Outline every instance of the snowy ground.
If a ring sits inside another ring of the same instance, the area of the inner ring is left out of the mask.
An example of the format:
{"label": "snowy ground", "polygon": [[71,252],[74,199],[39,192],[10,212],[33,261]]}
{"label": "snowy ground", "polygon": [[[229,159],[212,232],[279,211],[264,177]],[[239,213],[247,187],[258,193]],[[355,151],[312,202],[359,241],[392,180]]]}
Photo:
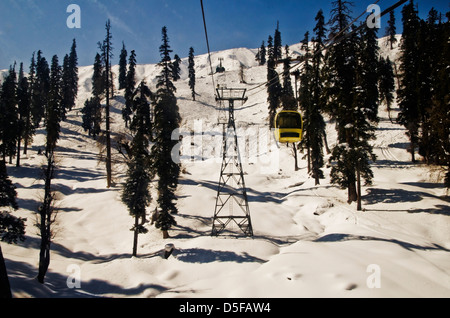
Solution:
{"label": "snowy ground", "polygon": [[[411,165],[406,150],[408,140],[402,127],[390,122],[384,108],[380,109],[381,123],[374,143],[378,160],[373,166],[375,178],[372,186],[363,188],[363,212],[356,212],[356,206],[346,204],[346,191],[329,184],[329,168],[324,169],[326,177],[317,187],[307,173],[305,160],[299,160],[300,170],[294,172],[294,160],[290,150],[283,146],[279,149],[279,164],[274,171],[264,170],[262,156],[244,162],[254,237],[210,236],[220,169],[220,160],[184,162],[178,193],[178,225],[170,232],[171,238],[163,241],[161,232],[148,223],[149,233],[139,236],[138,258],[131,257],[133,220],[120,200],[121,190],[125,169],[121,163],[115,165],[116,188],[106,189],[105,166],[98,163],[98,146],[82,131],[80,110],[90,91],[91,67],[82,67],[80,71],[80,90],[77,108],[72,111],[63,125],[62,134],[58,147],[59,171],[54,183],[58,191],[58,204],[60,208],[51,249],[51,263],[44,286],[36,281],[39,247],[38,231],[34,226],[36,210],[43,194],[40,169],[45,159],[36,153],[44,143],[43,131],[39,132],[27,157],[20,168],[10,166],[8,171],[17,188],[20,208],[16,215],[27,218],[27,240],[17,245],[2,245],[14,297],[207,297],[239,298],[356,297],[450,297],[450,206],[438,174],[425,165]],[[218,114],[206,56],[198,56],[197,61],[197,102],[191,101],[185,64],[177,94],[184,128],[203,127],[203,146],[213,149],[214,135],[221,132],[216,123]],[[222,56],[227,73],[215,76],[216,84],[252,89],[266,80],[266,67],[257,67],[253,50],[236,49],[212,54],[214,66]],[[249,100],[236,108],[237,125],[243,129],[265,129],[267,113],[265,86],[248,92]],[[139,79],[144,79],[153,87],[157,71],[154,65],[140,65],[137,70]],[[123,131],[120,108],[124,99],[120,96],[113,102],[114,130],[116,134]],[[162,255],[166,243],[175,244],[175,252],[166,260]],[[327,129],[330,148],[335,141],[334,126],[328,123]],[[73,282],[76,274],[81,278],[81,288],[69,288],[67,282]],[[238,76],[240,63],[244,64],[246,84],[241,84]]]}

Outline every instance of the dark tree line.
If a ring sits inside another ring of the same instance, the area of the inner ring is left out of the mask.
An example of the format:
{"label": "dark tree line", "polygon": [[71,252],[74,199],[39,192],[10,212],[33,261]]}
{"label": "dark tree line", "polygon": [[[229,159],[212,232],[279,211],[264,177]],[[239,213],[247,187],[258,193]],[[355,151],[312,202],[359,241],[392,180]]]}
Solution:
{"label": "dark tree line", "polygon": [[[274,117],[280,108],[287,110],[297,110],[297,105],[292,89],[291,76],[300,81],[297,97],[304,117],[304,138],[301,145],[307,151],[308,171],[318,185],[323,175],[324,158],[323,149],[326,145],[325,124],[323,115],[327,114],[335,123],[338,136],[337,145],[331,150],[331,181],[348,190],[348,203],[356,202],[361,210],[361,183],[371,184],[373,175],[370,165],[376,159],[370,141],[375,138],[375,130],[378,123],[378,107],[381,102],[386,103],[389,111],[393,101],[393,93],[395,89],[392,63],[380,57],[378,52],[377,29],[361,27],[356,33],[356,26],[348,26],[352,21],[350,1],[333,1],[330,21],[326,24],[322,9],[317,14],[313,37],[307,32],[302,43],[304,53],[302,67],[296,72],[290,73],[291,66],[288,50],[283,60],[278,54],[280,43],[269,36],[267,50],[269,122],[272,128]],[[283,84],[280,81],[276,66],[283,62]],[[325,51],[324,44],[329,39],[336,39],[335,43]],[[274,37],[281,39],[278,25]],[[261,48],[257,59],[261,61]]]}
{"label": "dark tree line", "polygon": [[398,104],[400,108],[398,122],[406,127],[411,144],[409,150],[413,162],[417,161],[415,154],[417,150],[427,164],[434,164],[446,167],[445,185],[450,188],[450,128],[449,85],[450,71],[449,44],[448,39],[450,35],[450,12],[446,16],[447,21],[443,22],[443,16],[434,9],[431,9],[426,20],[420,19],[414,1],[411,0],[402,10],[403,32],[401,44],[400,86],[398,90]]}
{"label": "dark tree line", "polygon": [[[9,163],[12,163],[12,158],[16,156],[16,166],[20,167],[20,158],[23,142],[23,153],[27,155],[28,147],[32,141],[33,136],[46,114],[46,107],[49,101],[50,95],[50,66],[40,50],[36,54],[33,54],[28,75],[27,77],[24,72],[23,63],[20,64],[19,75],[16,71],[16,65],[11,66],[9,72],[1,85],[0,96],[0,142],[1,140],[0,150],[4,161],[9,156]],[[75,104],[78,90],[78,62],[76,50],[76,41],[74,40],[69,54],[64,57],[63,65],[59,66],[61,75],[59,79],[60,90],[58,92],[59,111],[62,120],[65,120],[67,112],[71,110]]]}
{"label": "dark tree line", "polygon": [[[76,50],[76,40],[73,41],[70,53],[65,56],[61,66],[57,55],[53,55],[50,67],[41,50],[33,54],[28,77],[24,73],[23,63],[20,64],[19,74],[16,73],[16,65],[11,66],[8,74],[2,84],[0,94],[0,149],[3,158],[0,162],[1,206],[16,210],[19,209],[15,200],[16,194],[15,189],[7,177],[6,166],[6,157],[12,164],[12,157],[17,156],[16,166],[20,167],[20,157],[23,140],[25,154],[36,130],[42,122],[46,130],[46,141],[44,153],[47,159],[47,165],[43,167],[44,193],[43,201],[38,210],[37,225],[39,229],[41,238],[39,258],[38,281],[43,284],[50,261],[50,248],[53,236],[51,226],[55,220],[56,214],[53,203],[54,199],[51,182],[54,177],[55,167],[55,149],[60,136],[60,122],[67,119],[67,112],[71,110],[75,104],[78,90],[78,62]],[[24,220],[13,216],[7,211],[2,211],[0,219],[0,230],[1,240],[11,244],[24,239]],[[0,287],[2,296],[10,297],[9,286],[4,265],[3,256],[0,254]]]}

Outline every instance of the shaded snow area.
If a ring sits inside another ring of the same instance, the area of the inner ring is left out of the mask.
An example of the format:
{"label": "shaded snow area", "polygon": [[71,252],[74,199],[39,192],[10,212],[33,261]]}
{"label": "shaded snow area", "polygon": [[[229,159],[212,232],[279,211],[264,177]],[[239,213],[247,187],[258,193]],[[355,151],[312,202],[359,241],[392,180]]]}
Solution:
{"label": "shaded snow area", "polygon": [[[210,237],[221,164],[220,150],[222,127],[217,125],[218,112],[207,55],[196,56],[197,100],[192,102],[187,76],[187,58],[183,60],[181,79],[176,83],[178,103],[183,120],[183,131],[194,131],[193,138],[185,134],[182,150],[183,168],[177,192],[179,214],[175,216],[177,224],[170,232],[170,239],[163,240],[161,232],[149,223],[145,223],[150,232],[139,236],[138,257],[131,257],[133,234],[130,230],[134,222],[120,198],[127,168],[119,154],[115,153],[114,176],[116,187],[106,189],[106,174],[104,164],[99,163],[99,147],[81,128],[81,109],[86,99],[90,98],[92,67],[80,67],[78,103],[62,126],[62,135],[57,147],[58,171],[53,183],[57,192],[58,218],[53,227],[55,234],[51,247],[51,261],[45,284],[41,285],[36,281],[40,239],[35,224],[35,214],[43,196],[41,169],[45,162],[38,152],[45,144],[45,131],[40,129],[27,156],[19,169],[9,165],[8,171],[17,189],[20,209],[15,215],[27,218],[26,241],[15,245],[2,245],[14,297],[51,297],[270,298],[333,297],[450,297],[450,208],[438,171],[421,164],[411,165],[405,128],[390,121],[384,105],[380,106],[380,122],[374,146],[378,159],[373,165],[374,185],[363,187],[363,211],[357,213],[355,204],[346,204],[347,192],[329,183],[330,166],[324,167],[325,177],[317,187],[307,172],[307,163],[303,153],[299,157],[299,170],[295,171],[291,147],[275,144],[267,127],[267,95],[265,86],[257,87],[266,81],[267,69],[255,61],[255,50],[234,49],[211,54],[215,69],[222,57],[226,73],[215,74],[215,84],[248,89],[248,102],[236,105],[237,128],[251,136],[240,140],[254,238],[240,236],[239,229],[230,227],[228,232],[218,237]],[[112,105],[113,137],[126,132],[121,115],[124,100],[122,91],[118,91]],[[155,90],[155,78],[159,71],[155,65],[137,65],[137,76]],[[327,137],[330,148],[336,144],[335,125],[327,121]],[[399,50],[389,51],[381,41],[381,52],[395,60]],[[164,259],[164,248],[169,242],[176,247],[168,259]],[[153,200],[148,210],[148,220],[156,204],[155,182],[152,183]],[[264,135],[271,140],[268,146],[255,147]],[[245,84],[240,79],[241,64],[244,70]],[[394,105],[393,118],[399,109]],[[298,52],[299,44],[290,51]],[[260,149],[252,153],[247,149]]]}

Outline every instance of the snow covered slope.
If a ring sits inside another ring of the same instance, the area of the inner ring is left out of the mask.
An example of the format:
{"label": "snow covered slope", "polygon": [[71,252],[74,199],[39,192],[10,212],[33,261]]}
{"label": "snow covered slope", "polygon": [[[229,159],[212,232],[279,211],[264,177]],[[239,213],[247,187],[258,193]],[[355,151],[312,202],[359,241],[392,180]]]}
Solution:
{"label": "snow covered slope", "polygon": [[[379,160],[373,164],[375,178],[373,186],[363,188],[363,212],[356,212],[356,206],[346,204],[346,192],[330,184],[329,167],[325,168],[325,178],[318,187],[307,173],[305,159],[299,160],[300,170],[295,172],[291,150],[280,146],[277,169],[270,171],[262,169],[264,153],[257,153],[252,161],[244,155],[244,168],[255,237],[251,238],[228,236],[210,237],[221,161],[214,154],[220,146],[221,127],[217,125],[218,112],[207,55],[196,57],[197,101],[192,101],[187,79],[187,59],[183,59],[182,79],[176,83],[178,102],[185,130],[202,130],[201,138],[191,141],[210,151],[201,153],[206,160],[184,161],[178,192],[177,226],[170,232],[171,238],[163,241],[161,231],[148,224],[149,233],[139,236],[138,258],[131,258],[133,221],[120,198],[125,169],[119,158],[114,168],[117,187],[106,189],[105,166],[98,162],[98,146],[82,131],[80,108],[90,95],[92,67],[80,67],[80,90],[77,105],[63,125],[58,150],[58,174],[54,182],[57,191],[60,210],[55,227],[50,268],[44,286],[35,281],[40,241],[34,224],[36,211],[43,194],[40,169],[44,161],[37,153],[44,143],[44,130],[40,130],[21,168],[11,166],[7,169],[17,187],[20,209],[16,214],[27,219],[27,240],[17,245],[2,245],[14,297],[243,297],[288,297],[450,297],[450,208],[437,173],[431,173],[428,166],[410,164],[406,149],[408,141],[403,127],[390,122],[384,107],[380,107],[381,120],[374,145]],[[266,87],[255,88],[266,81],[266,67],[257,65],[254,59],[255,50],[233,49],[211,54],[215,69],[221,56],[227,72],[215,75],[215,84],[249,88],[247,103],[236,106],[236,118],[239,128],[246,132],[255,129],[260,132],[267,131]],[[119,91],[112,105],[114,136],[124,131],[120,112],[124,99]],[[158,69],[155,65],[138,65],[138,80],[145,79],[153,90]],[[175,244],[173,255],[166,260],[162,255],[166,243]],[[334,125],[328,123],[327,130],[330,147],[335,143]],[[81,288],[68,288],[76,277],[81,279]],[[381,44],[383,56],[389,54],[394,61],[396,55]],[[245,83],[241,83],[239,73],[241,63],[244,67]],[[249,137],[248,147],[257,142]],[[156,205],[153,201],[148,214]]]}

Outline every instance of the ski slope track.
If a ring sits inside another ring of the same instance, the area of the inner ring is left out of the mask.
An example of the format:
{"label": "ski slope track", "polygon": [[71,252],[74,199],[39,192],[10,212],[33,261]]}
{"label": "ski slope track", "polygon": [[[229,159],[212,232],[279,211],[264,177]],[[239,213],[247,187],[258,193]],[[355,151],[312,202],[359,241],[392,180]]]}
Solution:
{"label": "ski slope track", "polygon": [[[81,128],[81,109],[86,99],[90,97],[92,66],[79,68],[79,91],[77,105],[68,115],[68,120],[62,124],[62,134],[57,148],[58,171],[53,183],[57,192],[58,217],[54,227],[55,235],[51,247],[51,261],[45,284],[36,281],[40,240],[35,223],[35,214],[43,196],[41,169],[46,160],[37,153],[45,144],[45,130],[40,129],[27,156],[22,158],[22,167],[8,166],[8,172],[17,189],[20,209],[15,215],[27,218],[26,240],[16,245],[1,244],[14,297],[75,297],[246,298],[267,298],[336,297],[340,298],[379,297],[450,297],[450,206],[439,174],[423,164],[411,164],[404,127],[390,121],[384,105],[380,106],[380,121],[374,146],[378,160],[373,163],[374,185],[363,187],[363,211],[357,213],[355,204],[346,204],[347,192],[330,183],[330,166],[324,168],[325,179],[317,187],[307,172],[304,154],[299,155],[299,170],[295,172],[292,151],[282,144],[279,149],[279,167],[269,173],[262,171],[259,160],[244,160],[243,166],[254,233],[254,237],[248,238],[237,235],[210,236],[221,163],[218,159],[184,161],[177,194],[179,214],[175,216],[178,224],[170,232],[170,238],[163,241],[161,232],[148,222],[149,233],[139,236],[138,257],[131,257],[133,234],[130,230],[134,222],[120,198],[126,167],[119,154],[115,153],[114,173],[115,187],[107,190],[105,166],[99,162],[99,147]],[[218,110],[206,55],[196,56],[196,102],[192,101],[188,83],[187,58],[183,60],[181,79],[176,83],[178,103],[185,131],[201,126],[203,134],[199,134],[203,147],[217,150],[214,136],[221,136],[221,127],[217,125]],[[255,50],[242,48],[212,53],[214,68],[221,57],[227,72],[215,75],[216,84],[251,89],[266,81],[266,66],[259,66],[255,60]],[[267,130],[267,96],[265,86],[248,92],[249,99],[245,104],[236,106],[235,116],[238,128]],[[118,91],[112,103],[113,137],[126,132],[121,115],[124,100],[122,91]],[[159,70],[155,65],[137,65],[137,81],[145,80],[153,91]],[[381,54],[397,62],[398,48],[390,51],[380,39]],[[333,123],[327,122],[328,142],[331,148],[337,142]],[[164,245],[174,243],[175,249],[168,259],[164,259]],[[79,288],[68,288],[76,272],[80,281]],[[153,200],[148,210],[148,219],[155,208],[156,195],[153,182]],[[246,83],[241,83],[239,75],[242,64]],[[290,50],[298,55],[300,45],[294,45]],[[398,110],[395,104],[392,114],[394,120]],[[256,141],[248,139],[249,147]]]}

